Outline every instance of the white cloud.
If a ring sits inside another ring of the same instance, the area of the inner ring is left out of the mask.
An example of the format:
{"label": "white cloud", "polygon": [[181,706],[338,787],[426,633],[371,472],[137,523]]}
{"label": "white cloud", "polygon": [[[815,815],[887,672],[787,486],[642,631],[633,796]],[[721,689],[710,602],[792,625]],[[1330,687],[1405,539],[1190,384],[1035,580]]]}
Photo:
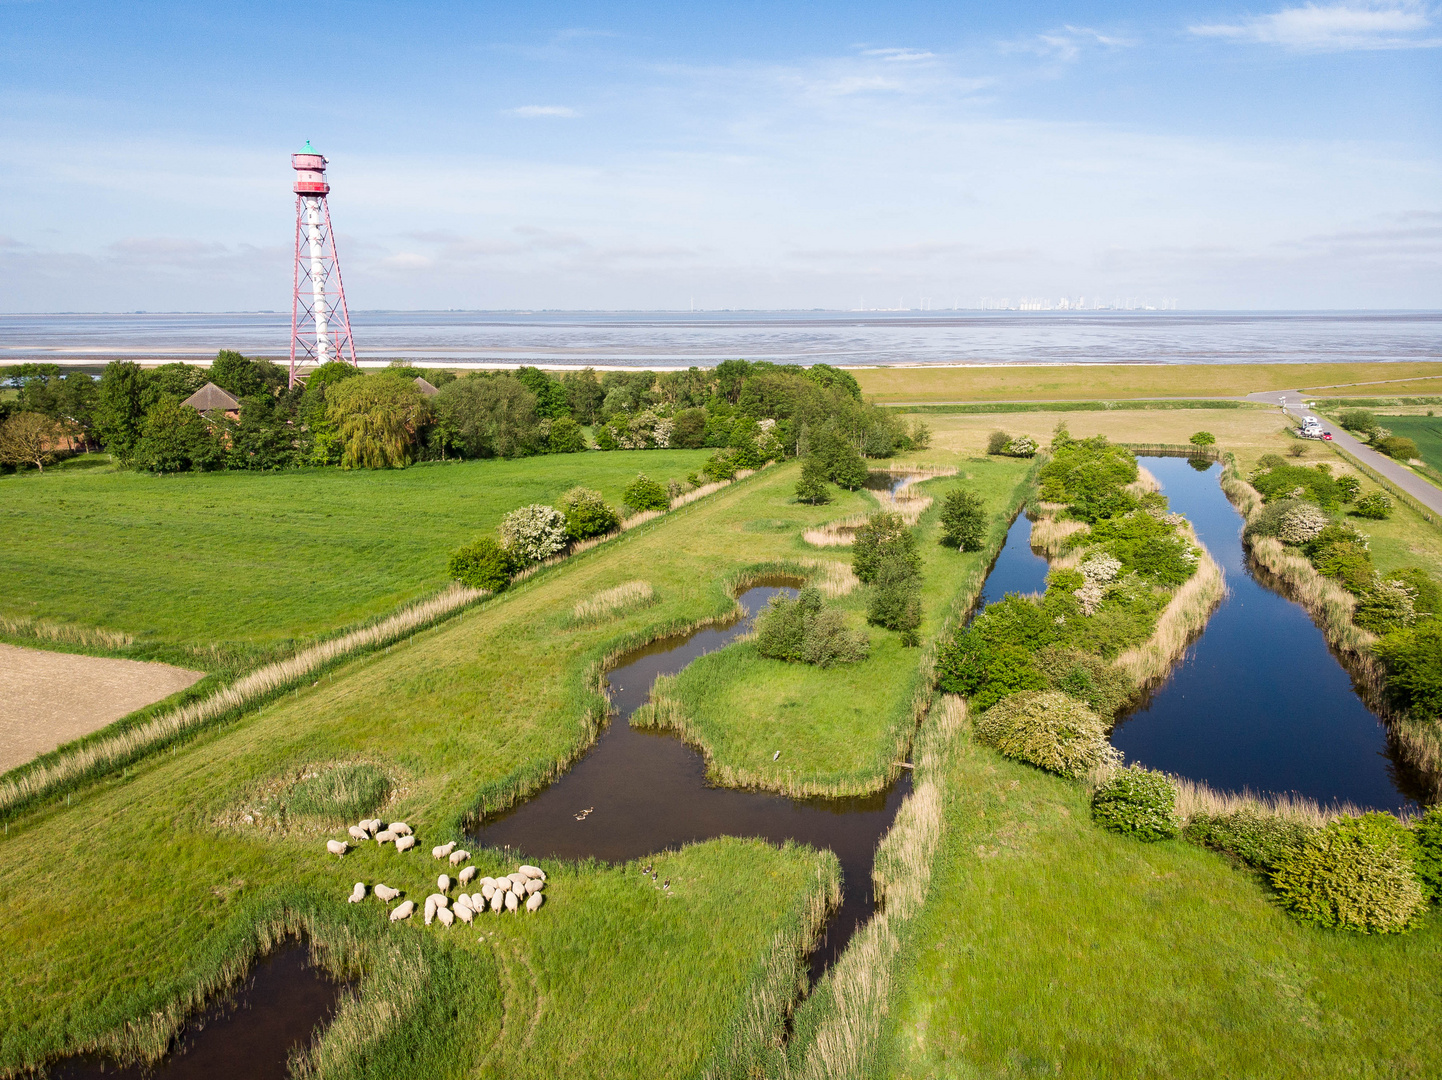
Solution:
{"label": "white cloud", "polygon": [[937,60],[937,54],[928,51],[906,48],[875,48],[862,50],[862,55],[876,57],[888,62],[904,62],[911,63]]}
{"label": "white cloud", "polygon": [[1193,35],[1275,45],[1296,50],[1311,52],[1442,47],[1442,37],[1426,35],[1432,24],[1427,8],[1414,0],[1403,0],[1399,3],[1343,3],[1321,6],[1314,4],[1289,8],[1267,15],[1248,17],[1236,23],[1190,26]]}
{"label": "white cloud", "polygon": [[1077,60],[1085,49],[1097,46],[1110,49],[1133,47],[1139,43],[1134,40],[1103,33],[1091,28],[1066,25],[1060,29],[1014,44],[1003,45],[1002,51],[1031,53],[1069,63]]}
{"label": "white cloud", "polygon": [[554,117],[559,118],[573,118],[579,116],[578,112],[570,107],[560,106],[529,105],[511,109],[505,111],[510,115],[528,118]]}

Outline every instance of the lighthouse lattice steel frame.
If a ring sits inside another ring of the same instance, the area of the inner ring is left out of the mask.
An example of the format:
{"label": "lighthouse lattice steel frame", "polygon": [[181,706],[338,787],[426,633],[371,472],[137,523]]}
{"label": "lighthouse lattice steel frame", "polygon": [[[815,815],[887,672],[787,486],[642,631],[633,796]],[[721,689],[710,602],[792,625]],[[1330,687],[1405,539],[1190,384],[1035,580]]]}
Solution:
{"label": "lighthouse lattice steel frame", "polygon": [[300,369],[339,359],[357,365],[348,311],[332,229],[327,196],[330,190],[325,174],[327,159],[314,151],[308,140],[302,152],[291,156],[295,172],[296,228],[289,386],[293,387],[305,377]]}

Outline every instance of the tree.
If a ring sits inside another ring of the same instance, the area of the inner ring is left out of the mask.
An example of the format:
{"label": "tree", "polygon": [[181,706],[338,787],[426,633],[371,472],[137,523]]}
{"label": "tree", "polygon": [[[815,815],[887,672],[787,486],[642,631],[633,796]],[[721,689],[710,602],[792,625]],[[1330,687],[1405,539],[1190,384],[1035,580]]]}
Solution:
{"label": "tree", "polygon": [[1001,430],[996,430],[991,433],[988,439],[987,453],[991,455],[1001,455],[1005,454],[1012,440],[1010,435],[1006,432]]}
{"label": "tree", "polygon": [[341,466],[345,468],[361,467],[370,468],[404,467],[410,460],[416,432],[429,415],[428,402],[410,377],[391,371],[382,371],[335,384],[327,392],[327,418],[336,425],[342,444]]}
{"label": "tree", "polygon": [[1216,442],[1215,436],[1211,433],[1206,431],[1198,431],[1190,436],[1189,442],[1196,447],[1202,447],[1214,445]]}
{"label": "tree", "polygon": [[522,366],[516,372],[515,377],[535,395],[537,415],[543,419],[553,419],[570,416],[571,412],[566,388],[562,383],[539,369],[531,366]]}
{"label": "tree", "polygon": [[716,366],[714,372],[719,394],[726,401],[734,405],[739,401],[744,381],[752,369],[752,365],[744,360],[725,360]]}
{"label": "tree", "polygon": [[578,372],[569,372],[562,377],[561,382],[566,392],[569,411],[578,422],[588,425],[594,423],[605,397],[605,393],[593,369],[588,367]]}
{"label": "tree", "polygon": [[943,502],[941,513],[942,533],[940,544],[964,551],[978,551],[982,549],[985,538],[986,517],[984,499],[974,490],[959,488],[948,493]]}
{"label": "tree", "polygon": [[436,411],[455,433],[456,442],[467,456],[511,458],[535,453],[540,447],[540,426],[535,407],[535,396],[518,380],[508,375],[473,376],[453,382],[440,389],[434,400]]}
{"label": "tree", "polygon": [[669,509],[670,503],[669,495],[663,486],[642,473],[626,489],[623,496],[623,503],[634,512]]}
{"label": "tree", "polygon": [[159,473],[170,473],[214,468],[222,461],[222,449],[219,441],[204,417],[194,409],[184,405],[172,395],[162,395],[146,414],[139,437],[133,449],[132,460],[136,468]]}
{"label": "tree", "polygon": [[563,551],[567,543],[566,518],[553,507],[541,504],[532,504],[508,513],[501,521],[499,531],[503,545],[516,559],[529,563],[539,562]]}
{"label": "tree", "polygon": [[567,533],[572,540],[579,540],[608,533],[619,527],[619,518],[613,509],[605,503],[600,493],[591,489],[579,486],[571,489],[562,496],[561,509],[565,517]]}
{"label": "tree", "polygon": [[229,468],[257,470],[270,470],[293,467],[299,464],[302,456],[297,437],[298,429],[290,420],[289,410],[269,394],[246,398],[237,422],[227,424],[225,433],[227,444],[226,463]]}
{"label": "tree", "polygon": [[545,453],[574,453],[586,451],[587,447],[584,435],[579,424],[567,414],[553,420],[542,420],[537,430],[544,440]]}
{"label": "tree", "polygon": [[128,461],[140,434],[146,411],[145,404],[147,381],[144,371],[132,361],[114,361],[106,366],[98,387],[93,412],[94,431],[101,444],[123,461]]}
{"label": "tree", "polygon": [[877,563],[868,605],[868,622],[888,629],[905,632],[915,631],[921,623],[920,592],[920,579],[915,566],[904,552],[895,551],[885,554]]}
{"label": "tree", "polygon": [[874,580],[884,558],[895,555],[905,560],[915,572],[919,572],[921,561],[914,536],[899,514],[883,511],[871,515],[865,523],[857,529],[853,542],[853,569],[859,580],[868,583]]}
{"label": "tree", "polygon": [[802,471],[795,490],[798,501],[814,505],[821,505],[829,502],[831,498],[826,482],[826,472],[821,462],[814,457],[809,456],[802,462]]}
{"label": "tree", "polygon": [[671,445],[676,448],[701,448],[705,443],[705,433],[707,414],[703,408],[689,408],[676,413],[671,438]]}
{"label": "tree", "polygon": [[1386,436],[1379,439],[1374,439],[1372,445],[1379,451],[1395,459],[1405,461],[1417,458],[1419,453],[1417,445],[1412,439],[1399,436]]}
{"label": "tree", "polygon": [[11,465],[34,464],[41,473],[45,465],[53,462],[58,456],[57,442],[61,432],[57,422],[42,413],[27,411],[13,414],[0,425],[0,463]]}
{"label": "tree", "polygon": [[271,361],[250,359],[233,350],[220,350],[209,368],[209,381],[226,390],[239,399],[276,391],[285,387],[288,382],[288,373]]}
{"label": "tree", "polygon": [[867,466],[850,440],[838,433],[834,424],[824,424],[817,427],[812,434],[813,454],[824,463],[828,479],[849,490],[855,490],[865,483],[868,473]]}
{"label": "tree", "polygon": [[860,402],[862,397],[860,385],[852,374],[827,364],[819,363],[813,365],[805,370],[805,377],[822,387],[836,390]]}

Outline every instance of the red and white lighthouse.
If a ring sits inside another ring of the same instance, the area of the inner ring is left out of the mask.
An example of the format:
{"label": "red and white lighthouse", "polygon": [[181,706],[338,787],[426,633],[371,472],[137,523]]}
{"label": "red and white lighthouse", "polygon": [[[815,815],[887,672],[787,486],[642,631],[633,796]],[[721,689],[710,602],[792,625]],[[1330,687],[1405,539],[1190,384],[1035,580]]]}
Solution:
{"label": "red and white lighthouse", "polygon": [[296,175],[293,189],[297,197],[291,352],[289,384],[294,387],[315,366],[337,359],[357,365],[345,296],[328,207],[329,186],[325,173],[327,159],[315,152],[308,140],[302,152],[291,156]]}

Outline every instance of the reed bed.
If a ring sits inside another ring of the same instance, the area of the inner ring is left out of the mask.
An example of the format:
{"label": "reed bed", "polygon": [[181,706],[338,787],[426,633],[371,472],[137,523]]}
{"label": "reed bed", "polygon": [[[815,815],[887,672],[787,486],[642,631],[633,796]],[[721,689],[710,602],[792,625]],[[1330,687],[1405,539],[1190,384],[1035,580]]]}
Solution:
{"label": "reed bed", "polygon": [[835,599],[849,594],[860,586],[860,581],[855,575],[850,564],[838,561],[813,558],[804,558],[797,560],[798,565],[813,571],[808,576],[809,584],[817,588],[824,597]]}
{"label": "reed bed", "polygon": [[99,627],[93,627],[20,617],[0,617],[0,634],[106,650],[120,650],[135,643],[132,634]]}
{"label": "reed bed", "polygon": [[1190,643],[1201,633],[1212,613],[1228,593],[1224,573],[1198,538],[1189,522],[1180,531],[1200,552],[1196,573],[1178,588],[1159,617],[1152,635],[1140,646],[1123,652],[1112,664],[1127,674],[1140,689],[1163,680]]}
{"label": "reed bed", "polygon": [[855,530],[865,523],[868,515],[864,514],[856,514],[824,524],[815,528],[805,530],[802,535],[804,541],[817,547],[840,546],[849,546],[853,543]]}
{"label": "reed bed", "polygon": [[1340,802],[1324,805],[1295,793],[1277,794],[1260,794],[1245,790],[1239,793],[1217,791],[1205,784],[1180,777],[1173,777],[1177,792],[1176,810],[1184,825],[1199,815],[1218,816],[1247,811],[1260,816],[1278,817],[1313,827],[1320,828],[1339,818],[1360,816],[1364,811],[1350,803]]}
{"label": "reed bed", "polygon": [[148,753],[266,700],[277,692],[288,689],[333,663],[385,646],[422,629],[489,595],[486,591],[454,585],[375,624],[320,643],[282,660],[251,672],[208,697],[111,736],[85,744],[47,764],[29,770],[0,784],[0,815],[11,815],[23,806],[78,783],[127,765]]}
{"label": "reed bed", "polygon": [[1078,542],[1084,534],[1090,532],[1090,525],[1081,521],[1067,520],[1048,515],[1039,517],[1033,523],[1030,538],[1030,545],[1033,550],[1050,558],[1059,558]]}
{"label": "reed bed", "polygon": [[615,616],[623,611],[630,611],[654,602],[654,589],[648,580],[633,580],[599,592],[578,602],[573,608],[572,617],[575,622],[597,621]]}
{"label": "reed bed", "polygon": [[1138,497],[1147,494],[1160,491],[1161,487],[1160,483],[1152,473],[1143,466],[1138,465],[1138,479],[1125,486],[1125,490]]}

